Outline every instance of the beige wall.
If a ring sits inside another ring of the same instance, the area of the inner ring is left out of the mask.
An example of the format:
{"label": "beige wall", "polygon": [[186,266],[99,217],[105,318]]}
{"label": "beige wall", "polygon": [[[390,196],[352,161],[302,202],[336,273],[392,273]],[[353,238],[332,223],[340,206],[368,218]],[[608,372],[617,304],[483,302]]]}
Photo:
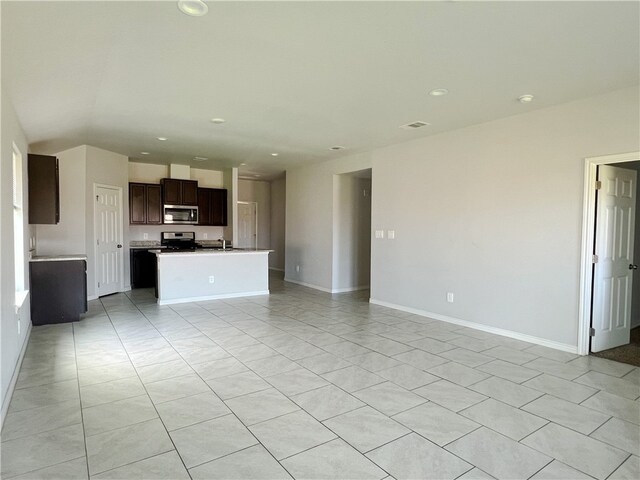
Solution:
{"label": "beige wall", "polygon": [[59,164],[60,214],[60,220],[58,224],[52,225],[36,225],[37,239],[37,255],[86,254],[86,188],[86,165],[87,145],[82,145],[56,154]]}
{"label": "beige wall", "polygon": [[[374,301],[534,337],[555,346],[570,348],[577,345],[579,287],[584,157],[640,150],[638,86],[372,151],[372,229],[396,230],[396,240],[372,240],[371,296]],[[331,287],[331,241],[326,238],[331,229],[332,174],[365,168],[361,154],[287,172],[287,276],[325,288]],[[301,261],[302,269],[297,279],[292,266]],[[455,293],[455,303],[446,303],[447,291]]]}
{"label": "beige wall", "polygon": [[[3,89],[1,95],[0,170],[0,237],[1,241],[0,256],[0,333],[0,412],[0,427],[4,420],[9,400],[8,393],[21,352],[26,343],[30,329],[30,313],[29,298],[26,299],[17,315],[15,309],[15,272],[14,249],[13,192],[13,144],[15,143],[23,158],[23,209],[25,213],[24,220],[24,251],[28,253],[28,239],[32,229],[28,225],[28,187],[27,183],[28,153],[28,144],[13,107]],[[25,285],[29,286],[29,275],[28,262],[25,257]],[[18,320],[22,321],[20,332],[18,334]]]}
{"label": "beige wall", "polygon": [[286,178],[281,178],[271,182],[271,244],[270,248],[274,251],[269,254],[269,264],[270,268],[283,271],[285,266],[285,233],[286,211]]}
{"label": "beige wall", "polygon": [[[286,232],[285,261],[285,279],[329,291],[332,287],[333,271],[332,265],[333,249],[333,176],[340,174],[372,168],[371,153],[364,153],[287,171],[286,194]],[[300,267],[298,272],[296,266]]]}

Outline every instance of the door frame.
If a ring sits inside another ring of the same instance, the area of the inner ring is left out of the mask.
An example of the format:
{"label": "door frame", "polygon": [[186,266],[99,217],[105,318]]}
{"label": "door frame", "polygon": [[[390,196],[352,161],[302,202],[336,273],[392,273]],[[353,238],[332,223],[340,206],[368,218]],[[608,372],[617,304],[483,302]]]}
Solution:
{"label": "door frame", "polygon": [[[258,202],[252,201],[238,201],[237,204],[253,204],[255,207],[255,244],[253,248],[257,249],[258,247],[258,238],[259,234],[258,227]],[[239,221],[239,216],[238,219]]]}
{"label": "door frame", "polygon": [[601,165],[640,161],[640,152],[626,153],[585,158],[582,234],[580,282],[579,315],[577,353],[581,355],[588,355],[590,351],[590,338],[589,331],[591,327],[593,282],[593,249],[595,238],[595,231],[596,193],[595,184],[597,176],[597,167]]}
{"label": "door frame", "polygon": [[97,239],[97,203],[95,200],[98,188],[104,188],[118,190],[120,210],[120,219],[121,223],[120,230],[120,242],[123,246],[120,266],[121,276],[118,289],[119,288],[120,293],[124,291],[124,266],[125,260],[124,249],[124,219],[123,188],[119,186],[98,183],[94,183],[92,200],[93,206],[93,236],[94,266],[94,285],[95,297],[99,299],[98,278],[98,251],[96,239]]}

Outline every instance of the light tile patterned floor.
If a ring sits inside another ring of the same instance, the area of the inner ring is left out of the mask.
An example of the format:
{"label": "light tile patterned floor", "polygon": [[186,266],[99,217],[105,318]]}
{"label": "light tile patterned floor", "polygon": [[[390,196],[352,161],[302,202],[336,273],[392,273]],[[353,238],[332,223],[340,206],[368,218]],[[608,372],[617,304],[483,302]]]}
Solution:
{"label": "light tile patterned floor", "polygon": [[34,327],[2,433],[2,478],[205,479],[299,478],[550,479],[640,479],[640,369],[594,357],[580,357],[527,343],[368,304],[366,292],[334,296],[286,283],[273,275],[270,296],[159,307],[149,290],[138,290],[90,302],[90,310],[81,323]]}

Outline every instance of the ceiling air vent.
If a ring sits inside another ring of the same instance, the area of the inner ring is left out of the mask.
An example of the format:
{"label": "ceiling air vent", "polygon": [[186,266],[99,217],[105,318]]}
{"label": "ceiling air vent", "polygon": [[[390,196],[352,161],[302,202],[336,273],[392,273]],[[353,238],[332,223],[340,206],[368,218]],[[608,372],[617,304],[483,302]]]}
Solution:
{"label": "ceiling air vent", "polygon": [[429,123],[422,121],[416,121],[414,122],[400,126],[400,128],[409,130],[411,129],[415,129],[430,125]]}

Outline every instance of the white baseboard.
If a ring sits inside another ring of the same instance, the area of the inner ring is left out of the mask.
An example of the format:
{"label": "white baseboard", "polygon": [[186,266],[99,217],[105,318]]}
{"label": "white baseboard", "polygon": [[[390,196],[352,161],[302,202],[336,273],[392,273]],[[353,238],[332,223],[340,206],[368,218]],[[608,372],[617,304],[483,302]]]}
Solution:
{"label": "white baseboard", "polygon": [[2,402],[2,407],[0,415],[0,430],[1,430],[8,411],[9,406],[16,384],[29,340],[32,327],[31,320],[28,323],[28,328],[19,356],[6,393]]}
{"label": "white baseboard", "polygon": [[285,276],[284,281],[297,284],[303,286],[322,291],[328,293],[333,293],[331,289],[329,289],[319,286],[320,285],[311,284],[304,282],[287,278]]}
{"label": "white baseboard", "polygon": [[329,289],[321,286],[300,281],[284,277],[284,281],[297,284],[303,286],[314,289],[324,292],[329,293],[343,293],[367,289],[371,287],[368,285],[364,286],[350,287],[339,289]]}
{"label": "white baseboard", "polygon": [[97,295],[88,295],[87,297],[87,301],[95,300],[99,298]]}
{"label": "white baseboard", "polygon": [[284,269],[283,268],[269,267],[269,270],[272,270],[280,272],[284,272]]}
{"label": "white baseboard", "polygon": [[571,353],[578,353],[577,345],[566,344],[509,330],[498,328],[435,313],[382,301],[371,298],[370,303],[434,319],[486,332],[551,348]]}
{"label": "white baseboard", "polygon": [[371,287],[368,285],[361,285],[363,286],[350,287],[338,289],[334,289],[330,292],[332,293],[343,293],[357,291],[369,289]]}
{"label": "white baseboard", "polygon": [[195,297],[191,297],[178,299],[174,299],[164,300],[158,299],[157,301],[158,305],[167,305],[185,303],[206,301],[211,300],[224,299],[245,297],[265,295],[269,295],[269,290],[262,291],[247,292],[239,293],[235,293],[215,295]]}

